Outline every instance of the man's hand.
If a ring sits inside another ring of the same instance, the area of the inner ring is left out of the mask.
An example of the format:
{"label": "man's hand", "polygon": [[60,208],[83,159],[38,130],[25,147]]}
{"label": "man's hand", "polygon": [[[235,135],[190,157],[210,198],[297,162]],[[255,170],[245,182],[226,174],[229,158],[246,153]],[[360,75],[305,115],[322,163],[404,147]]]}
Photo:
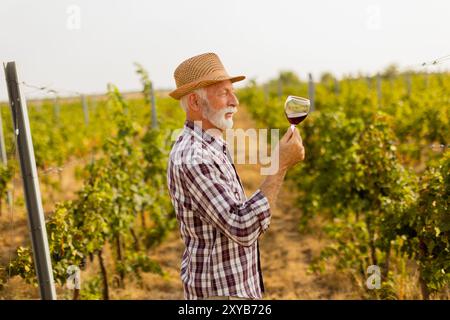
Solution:
{"label": "man's hand", "polygon": [[261,192],[268,198],[271,208],[275,205],[280,188],[287,170],[304,159],[305,157],[305,151],[302,143],[302,139],[297,129],[292,130],[289,128],[284,136],[280,140],[274,151],[278,156],[279,167],[276,174],[267,176],[260,188]]}
{"label": "man's hand", "polygon": [[305,159],[305,151],[302,143],[302,139],[297,128],[296,127],[293,131],[290,127],[285,134],[280,140],[279,144],[274,151],[279,153],[279,168],[281,171],[285,171],[301,161]]}

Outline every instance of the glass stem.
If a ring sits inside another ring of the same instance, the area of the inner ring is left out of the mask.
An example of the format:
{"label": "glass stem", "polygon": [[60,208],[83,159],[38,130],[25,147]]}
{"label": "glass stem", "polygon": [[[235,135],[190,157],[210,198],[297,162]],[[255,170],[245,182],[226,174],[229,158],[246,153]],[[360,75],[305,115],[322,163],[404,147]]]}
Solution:
{"label": "glass stem", "polygon": [[291,124],[290,127],[292,131],[293,132],[296,126],[293,124]]}

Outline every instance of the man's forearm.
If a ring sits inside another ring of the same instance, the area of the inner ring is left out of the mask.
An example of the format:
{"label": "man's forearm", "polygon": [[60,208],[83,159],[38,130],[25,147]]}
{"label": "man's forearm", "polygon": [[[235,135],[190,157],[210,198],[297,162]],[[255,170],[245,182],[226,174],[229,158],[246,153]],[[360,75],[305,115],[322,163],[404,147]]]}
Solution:
{"label": "man's forearm", "polygon": [[267,198],[269,202],[271,208],[274,208],[276,204],[277,197],[285,176],[287,169],[280,169],[276,174],[267,176],[263,182],[260,187],[260,189],[262,192]]}

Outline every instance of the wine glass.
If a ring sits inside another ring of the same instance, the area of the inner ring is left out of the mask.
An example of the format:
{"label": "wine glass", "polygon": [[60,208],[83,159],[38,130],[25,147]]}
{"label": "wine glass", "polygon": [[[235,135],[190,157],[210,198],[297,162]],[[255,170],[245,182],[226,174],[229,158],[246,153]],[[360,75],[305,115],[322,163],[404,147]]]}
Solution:
{"label": "wine glass", "polygon": [[291,130],[294,130],[295,126],[303,121],[307,116],[310,110],[310,100],[302,97],[295,96],[289,95],[286,100],[284,108],[286,117],[291,124]]}

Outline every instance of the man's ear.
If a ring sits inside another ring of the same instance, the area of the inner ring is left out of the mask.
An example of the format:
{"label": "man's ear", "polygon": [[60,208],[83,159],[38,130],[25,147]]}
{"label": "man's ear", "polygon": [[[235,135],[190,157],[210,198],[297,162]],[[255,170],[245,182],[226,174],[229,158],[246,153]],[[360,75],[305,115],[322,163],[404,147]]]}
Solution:
{"label": "man's ear", "polygon": [[198,111],[200,110],[200,106],[198,98],[196,94],[194,93],[190,93],[188,97],[188,107],[194,111]]}

